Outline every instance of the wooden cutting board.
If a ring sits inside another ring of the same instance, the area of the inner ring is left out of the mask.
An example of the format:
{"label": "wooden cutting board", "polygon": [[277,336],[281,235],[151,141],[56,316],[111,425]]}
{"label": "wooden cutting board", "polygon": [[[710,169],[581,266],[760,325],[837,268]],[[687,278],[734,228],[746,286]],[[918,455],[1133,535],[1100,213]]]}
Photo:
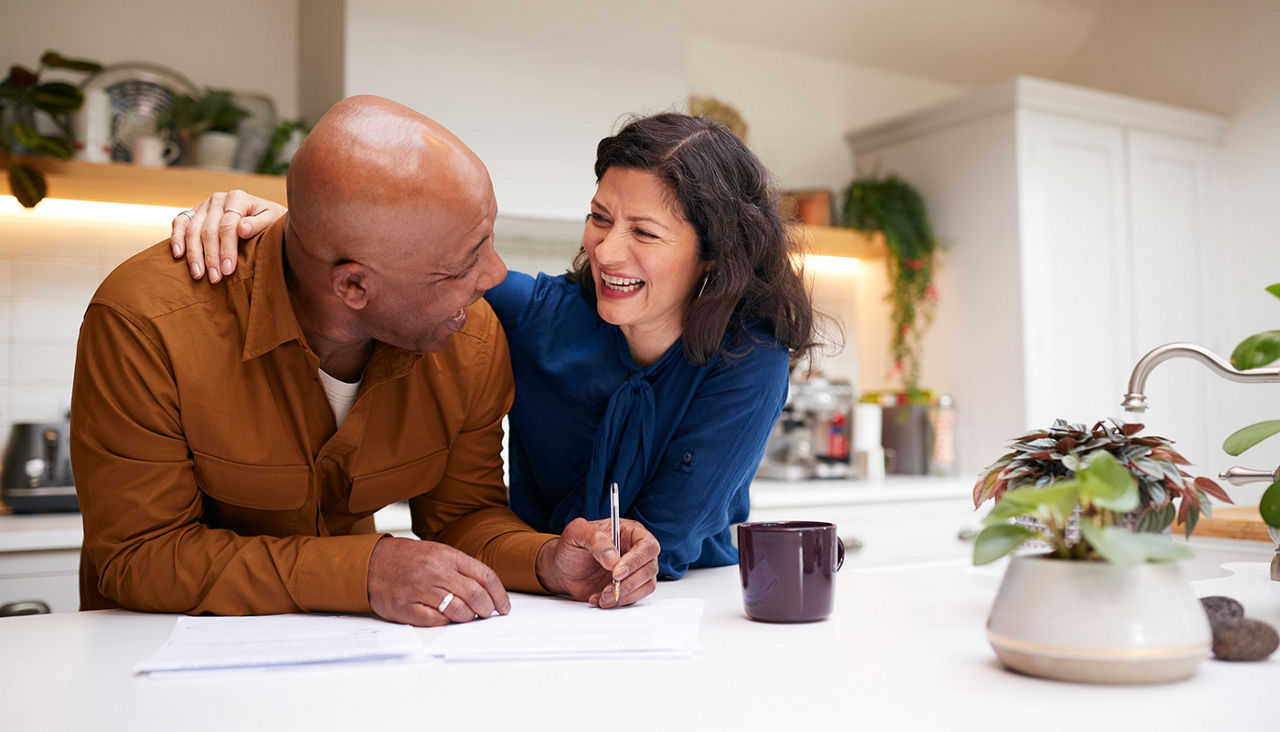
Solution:
{"label": "wooden cutting board", "polygon": [[1202,517],[1197,523],[1193,535],[1199,536],[1249,540],[1273,543],[1269,535],[1267,527],[1260,516],[1258,506],[1215,506],[1212,511],[1212,519]]}

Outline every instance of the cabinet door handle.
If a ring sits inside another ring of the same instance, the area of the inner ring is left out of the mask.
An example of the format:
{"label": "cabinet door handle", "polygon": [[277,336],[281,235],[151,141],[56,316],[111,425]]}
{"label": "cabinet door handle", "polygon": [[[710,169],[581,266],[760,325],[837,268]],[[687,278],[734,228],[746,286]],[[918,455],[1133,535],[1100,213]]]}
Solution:
{"label": "cabinet door handle", "polygon": [[957,532],[957,540],[964,542],[968,542],[973,541],[976,537],[978,532],[976,530],[969,528],[963,528]]}
{"label": "cabinet door handle", "polygon": [[51,612],[50,606],[45,602],[37,600],[24,600],[22,601],[14,601],[0,605],[0,617],[20,616],[24,615],[47,614]]}

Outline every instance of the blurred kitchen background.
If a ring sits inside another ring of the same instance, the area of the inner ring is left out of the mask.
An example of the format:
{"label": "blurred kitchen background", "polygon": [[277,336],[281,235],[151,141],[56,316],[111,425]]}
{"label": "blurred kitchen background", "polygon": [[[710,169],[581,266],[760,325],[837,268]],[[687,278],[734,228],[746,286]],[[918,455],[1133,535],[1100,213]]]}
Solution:
{"label": "blurred kitchen background", "polygon": [[[1274,213],[1280,194],[1280,8],[1276,0],[716,0],[469,2],[402,0],[130,0],[6,0],[0,12],[0,62],[32,64],[47,48],[109,64],[138,61],[170,67],[202,87],[252,91],[272,98],[278,117],[316,119],[332,101],[358,92],[390,96],[442,122],[474,148],[491,170],[500,206],[498,248],[512,269],[561,273],[578,246],[580,222],[594,188],[591,169],[596,143],[629,114],[684,108],[690,95],[712,96],[738,109],[749,127],[748,141],[785,190],[842,190],[856,174],[898,172],[924,194],[936,232],[951,245],[937,266],[937,318],[924,343],[921,386],[954,399],[956,459],[948,471],[969,476],[1000,455],[1004,439],[1058,415],[1082,421],[1117,415],[1129,369],[1142,353],[1167,340],[1193,340],[1225,355],[1245,336],[1280,323],[1280,304],[1263,291],[1280,277]],[[52,422],[67,410],[77,329],[96,284],[121,260],[165,236],[175,208],[110,204],[69,207],[50,199],[31,212],[0,196],[0,421]],[[1221,439],[1242,425],[1276,416],[1276,387],[1229,384],[1185,360],[1162,365],[1148,383],[1151,428],[1174,439],[1203,475],[1235,462],[1221,453]],[[845,324],[846,346],[815,364],[829,379],[848,383],[848,403],[871,391],[899,388],[887,360],[887,283],[882,259],[811,268],[820,305]],[[1264,445],[1249,455],[1254,467],[1275,467],[1280,451]],[[1085,96],[1020,75],[1107,93]],[[1101,155],[1042,160],[1067,147]],[[1244,502],[1256,502],[1257,491],[1237,489]]]}

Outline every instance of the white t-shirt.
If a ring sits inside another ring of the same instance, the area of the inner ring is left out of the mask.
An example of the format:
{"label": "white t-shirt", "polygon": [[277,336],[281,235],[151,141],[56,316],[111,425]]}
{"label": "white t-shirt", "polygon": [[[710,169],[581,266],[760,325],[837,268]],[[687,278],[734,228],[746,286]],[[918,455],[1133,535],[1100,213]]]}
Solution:
{"label": "white t-shirt", "polygon": [[349,383],[338,379],[328,374],[321,369],[318,372],[325,391],[334,413],[336,425],[340,428],[356,397],[363,380],[363,373],[359,381]]}

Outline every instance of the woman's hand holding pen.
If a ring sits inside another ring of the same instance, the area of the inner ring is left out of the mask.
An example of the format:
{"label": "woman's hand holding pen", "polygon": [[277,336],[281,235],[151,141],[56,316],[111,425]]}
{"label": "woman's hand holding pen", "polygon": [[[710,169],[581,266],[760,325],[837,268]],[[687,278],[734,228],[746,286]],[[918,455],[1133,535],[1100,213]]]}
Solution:
{"label": "woman's hand holding pen", "polygon": [[[564,594],[603,608],[630,605],[649,595],[656,589],[657,559],[660,549],[657,539],[637,521],[621,519],[620,538],[623,553],[620,558],[613,545],[609,520],[588,521],[580,518],[570,523],[558,538],[544,545],[537,558],[538,579],[553,593]],[[621,583],[619,600],[614,602],[612,582],[615,578]]]}

